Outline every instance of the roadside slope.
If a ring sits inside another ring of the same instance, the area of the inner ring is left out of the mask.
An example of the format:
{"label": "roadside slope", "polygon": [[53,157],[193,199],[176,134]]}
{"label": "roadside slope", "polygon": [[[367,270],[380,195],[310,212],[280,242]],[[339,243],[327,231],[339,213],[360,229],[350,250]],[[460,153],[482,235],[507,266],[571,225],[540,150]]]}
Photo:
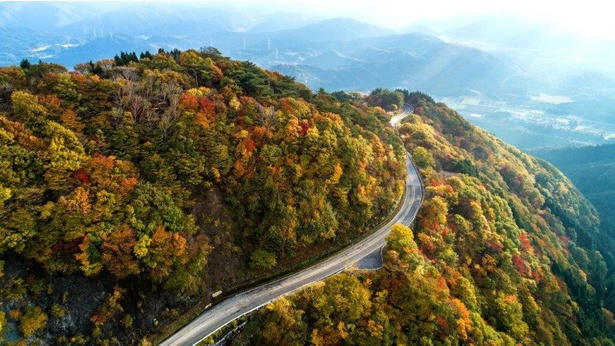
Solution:
{"label": "roadside slope", "polygon": [[[197,343],[225,325],[238,318],[272,301],[297,290],[305,286],[324,279],[345,269],[368,255],[381,248],[386,244],[386,238],[392,226],[398,223],[410,226],[416,216],[422,200],[423,191],[419,175],[410,158],[406,156],[406,182],[404,196],[401,206],[395,216],[385,225],[369,236],[352,246],[308,268],[278,280],[230,297],[210,308],[193,321],[160,344],[161,346],[180,345],[192,345]],[[392,118],[391,123],[396,128],[398,122],[410,113],[407,111]]]}
{"label": "roadside slope", "polygon": [[601,232],[598,218],[590,205],[566,178],[552,166],[523,153],[470,124],[443,104],[436,103],[428,96],[418,92],[407,95],[415,114],[406,118],[399,128],[399,133],[420,170],[425,186],[425,200],[418,214],[414,231],[397,224],[392,229],[385,252],[385,263],[381,269],[340,274],[269,304],[254,315],[239,336],[233,341],[233,345],[290,344],[478,344],[613,345],[612,313],[602,304],[609,291],[605,291],[608,273],[602,253],[593,246]]}

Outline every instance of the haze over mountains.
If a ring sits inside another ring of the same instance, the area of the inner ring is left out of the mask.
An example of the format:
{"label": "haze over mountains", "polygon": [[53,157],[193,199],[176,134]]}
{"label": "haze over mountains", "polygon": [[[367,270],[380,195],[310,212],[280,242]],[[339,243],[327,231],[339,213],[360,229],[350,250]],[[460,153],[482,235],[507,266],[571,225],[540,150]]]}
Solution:
{"label": "haze over mountains", "polygon": [[111,58],[122,51],[155,52],[159,49],[186,49],[213,46],[231,58],[251,61],[262,67],[288,74],[313,89],[357,91],[367,92],[379,87],[425,91],[448,104],[474,123],[496,134],[505,140],[530,152],[549,148],[609,143],[615,136],[615,105],[612,58],[615,50],[612,42],[593,40],[535,21],[526,20],[512,15],[487,15],[418,22],[404,30],[397,31],[347,18],[329,18],[276,4],[269,7],[235,3],[114,3],[102,5],[98,3],[0,3],[0,65],[16,65],[24,58],[60,63],[70,68],[85,61]]}
{"label": "haze over mountains", "polygon": [[[2,4],[5,51],[0,61],[2,65],[18,64],[22,58],[37,59],[59,63],[70,67],[83,62],[86,57],[109,58],[124,50],[138,51],[179,48],[197,48],[210,45],[235,58],[253,61],[263,67],[277,67],[282,70],[296,71],[296,78],[314,89],[320,88],[368,91],[378,86],[395,87],[414,84],[422,87],[426,81],[455,67],[464,67],[457,75],[464,79],[485,79],[477,69],[479,64],[485,74],[491,71],[499,73],[492,80],[511,75],[507,65],[480,51],[446,43],[438,39],[418,34],[402,34],[347,18],[318,19],[294,13],[272,13],[259,20],[237,10],[217,9],[200,5],[157,3],[151,6],[139,4],[125,5],[103,13],[97,13],[98,8],[89,4],[78,4],[80,11],[74,10],[65,4],[44,3],[18,6]],[[427,84],[427,89],[442,90],[453,88],[459,93],[461,81],[449,77],[450,81],[434,79]],[[411,63],[412,76],[390,70],[399,63]],[[26,13],[53,13],[45,19],[31,24]],[[415,68],[425,69],[417,79]],[[10,37],[21,37],[20,42],[10,42]],[[450,56],[457,56],[452,62]],[[82,7],[91,7],[89,11]]]}

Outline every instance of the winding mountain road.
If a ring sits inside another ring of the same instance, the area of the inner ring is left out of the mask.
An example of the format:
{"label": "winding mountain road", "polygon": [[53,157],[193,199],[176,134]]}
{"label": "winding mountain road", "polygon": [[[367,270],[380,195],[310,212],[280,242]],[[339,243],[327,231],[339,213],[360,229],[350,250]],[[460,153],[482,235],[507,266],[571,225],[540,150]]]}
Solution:
{"label": "winding mountain road", "polygon": [[[295,291],[306,285],[322,280],[341,271],[384,246],[391,226],[397,223],[410,225],[416,216],[422,200],[423,190],[419,175],[408,155],[405,160],[407,173],[404,200],[396,215],[385,225],[369,236],[352,246],[310,267],[280,279],[232,296],[219,303],[202,313],[201,315],[160,344],[164,346],[177,345],[194,345],[216,331],[232,321],[280,297]],[[411,106],[406,106],[404,112],[391,118],[391,124],[396,128],[399,121],[413,111]]]}

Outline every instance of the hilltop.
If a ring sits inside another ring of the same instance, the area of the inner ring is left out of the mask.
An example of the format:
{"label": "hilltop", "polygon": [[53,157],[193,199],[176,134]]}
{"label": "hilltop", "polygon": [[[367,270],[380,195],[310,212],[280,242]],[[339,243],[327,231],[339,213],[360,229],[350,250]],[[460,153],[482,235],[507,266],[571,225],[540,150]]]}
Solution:
{"label": "hilltop", "polygon": [[115,59],[79,65],[74,73],[57,64],[22,62],[20,67],[0,68],[0,263],[1,329],[8,332],[4,341],[94,343],[117,342],[134,345],[199,302],[203,307],[216,296],[284,272],[360,237],[394,209],[403,189],[404,166],[403,147],[393,130],[385,126],[388,116],[381,110],[341,102],[326,93],[315,94],[287,76],[263,70],[251,63],[229,60],[214,49],[135,54],[121,53]]}

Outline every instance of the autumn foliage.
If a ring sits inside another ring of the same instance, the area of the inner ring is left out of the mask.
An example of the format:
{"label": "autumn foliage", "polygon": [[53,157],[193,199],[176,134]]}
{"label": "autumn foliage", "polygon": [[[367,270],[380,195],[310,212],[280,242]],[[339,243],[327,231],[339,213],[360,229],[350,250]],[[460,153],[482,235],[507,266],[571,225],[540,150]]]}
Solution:
{"label": "autumn foliage", "polygon": [[[111,297],[91,321],[94,326],[89,336],[104,344],[128,320],[145,327],[135,333],[143,335],[157,328],[152,316],[142,317],[141,307],[147,303],[148,292],[158,292],[174,309],[151,314],[166,321],[201,297],[223,288],[218,285],[239,285],[270,275],[269,269],[280,270],[318,254],[318,249],[334,247],[360,236],[394,208],[403,188],[403,154],[401,142],[385,125],[387,116],[366,106],[341,103],[326,93],[315,94],[289,77],[265,71],[251,63],[229,60],[213,49],[141,54],[123,53],[115,59],[78,65],[73,73],[63,67],[42,62],[0,69],[0,258],[25,264],[53,277],[68,275],[84,277]],[[33,319],[26,330],[29,337],[45,326],[41,319]],[[87,331],[67,331],[76,335],[86,335]]]}
{"label": "autumn foliage", "polygon": [[[384,267],[375,271],[358,271],[331,278],[268,306],[249,324],[240,340],[252,344],[275,341],[293,344],[455,345],[460,344],[493,345],[613,345],[612,313],[603,306],[614,298],[607,288],[612,280],[612,268],[607,267],[612,254],[605,250],[598,251],[596,243],[601,236],[599,220],[594,210],[565,177],[549,164],[526,155],[469,124],[453,111],[420,93],[405,93],[416,109],[399,128],[399,133],[420,170],[425,183],[425,200],[412,230],[402,225],[392,226],[384,254]],[[367,289],[369,299],[356,304],[366,310],[352,317],[322,313],[322,304],[327,301],[331,310],[344,307],[344,301],[337,298],[341,291],[326,291],[341,280],[345,280],[355,296]],[[282,330],[278,318],[293,326],[291,333],[274,334],[273,330]],[[267,326],[268,335],[261,332],[261,326]]]}

